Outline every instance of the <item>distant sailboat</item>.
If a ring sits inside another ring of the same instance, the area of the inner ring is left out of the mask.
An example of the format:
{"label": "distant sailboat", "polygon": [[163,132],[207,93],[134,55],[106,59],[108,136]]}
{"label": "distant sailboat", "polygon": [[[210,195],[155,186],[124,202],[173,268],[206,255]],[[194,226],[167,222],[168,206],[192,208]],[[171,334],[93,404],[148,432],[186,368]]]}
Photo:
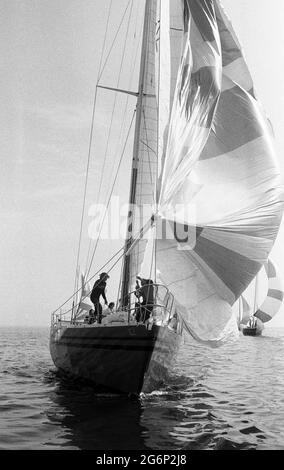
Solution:
{"label": "distant sailboat", "polygon": [[[97,92],[125,94],[137,98],[130,189],[127,234],[124,247],[100,269],[110,273],[110,262],[118,263],[122,259],[122,272],[118,290],[118,302],[113,322],[85,324],[79,314],[88,292],[78,297],[72,295],[73,306],[65,312],[58,309],[53,313],[50,340],[51,355],[57,367],[73,376],[88,379],[98,385],[124,393],[138,393],[155,389],[164,381],[180,344],[183,332],[198,341],[213,346],[219,345],[238,335],[237,322],[232,307],[266,262],[277,235],[283,211],[283,191],[273,147],[270,125],[255,95],[251,78],[234,31],[218,0],[146,0],[138,92],[98,83]],[[148,321],[136,321],[137,298],[135,285],[138,274],[154,287],[154,298]],[[95,277],[89,277],[91,263],[83,280],[83,287]],[[83,290],[76,285],[75,293]],[[143,211],[146,205],[150,211]]]}
{"label": "distant sailboat", "polygon": [[[282,278],[279,269],[275,263],[270,258],[265,265],[263,270],[256,276],[266,280],[266,288],[264,291],[264,286],[259,284],[261,282],[255,282],[253,286],[254,295],[254,300],[251,299],[250,306],[248,299],[249,294],[247,292],[247,301],[246,303],[248,307],[244,313],[240,323],[244,326],[241,328],[244,335],[249,336],[260,336],[264,328],[264,324],[272,320],[279,311],[283,302],[284,292]],[[260,293],[265,293],[265,296],[261,302],[257,302]],[[245,293],[242,296],[244,300]]]}

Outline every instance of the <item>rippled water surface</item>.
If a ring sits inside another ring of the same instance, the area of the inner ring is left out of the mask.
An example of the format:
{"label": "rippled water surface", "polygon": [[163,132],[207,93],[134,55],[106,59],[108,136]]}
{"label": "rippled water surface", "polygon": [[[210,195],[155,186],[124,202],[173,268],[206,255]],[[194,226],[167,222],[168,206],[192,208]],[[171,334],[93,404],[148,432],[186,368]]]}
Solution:
{"label": "rippled water surface", "polygon": [[181,348],[174,370],[164,388],[157,392],[134,399],[117,396],[96,395],[93,389],[65,380],[57,374],[50,357],[48,346],[49,328],[0,328],[0,449],[71,449],[122,450],[241,449],[284,449],[284,329],[265,329],[262,337],[241,337],[238,343],[218,349],[209,349],[199,345],[184,344]]}

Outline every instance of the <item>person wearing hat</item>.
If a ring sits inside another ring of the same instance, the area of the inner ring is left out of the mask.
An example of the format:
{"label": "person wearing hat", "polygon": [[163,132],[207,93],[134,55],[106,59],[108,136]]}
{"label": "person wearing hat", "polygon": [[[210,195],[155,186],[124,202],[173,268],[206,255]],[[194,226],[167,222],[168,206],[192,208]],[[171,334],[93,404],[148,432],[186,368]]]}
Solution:
{"label": "person wearing hat", "polygon": [[94,284],[90,297],[91,300],[94,305],[95,314],[93,322],[97,319],[98,323],[101,323],[102,317],[102,306],[100,302],[100,297],[102,296],[105,302],[106,307],[108,304],[105,293],[106,286],[106,282],[109,277],[110,276],[106,273],[101,273],[99,277]]}

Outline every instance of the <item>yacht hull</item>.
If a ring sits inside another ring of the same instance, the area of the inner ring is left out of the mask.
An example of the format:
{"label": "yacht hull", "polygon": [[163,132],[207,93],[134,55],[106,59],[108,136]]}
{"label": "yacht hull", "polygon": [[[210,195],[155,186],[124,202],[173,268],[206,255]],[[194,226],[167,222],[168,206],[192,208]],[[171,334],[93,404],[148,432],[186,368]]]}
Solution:
{"label": "yacht hull", "polygon": [[242,331],[244,336],[260,336],[262,334],[262,330],[256,328],[245,327]]}
{"label": "yacht hull", "polygon": [[83,327],[71,325],[63,328],[51,327],[50,342],[50,350],[53,361],[57,368],[70,376],[90,381],[98,386],[121,393],[138,394],[142,391],[149,392],[157,388],[165,380],[181,340],[181,336],[166,326],[160,326],[154,325],[151,330],[142,325],[137,325]]}

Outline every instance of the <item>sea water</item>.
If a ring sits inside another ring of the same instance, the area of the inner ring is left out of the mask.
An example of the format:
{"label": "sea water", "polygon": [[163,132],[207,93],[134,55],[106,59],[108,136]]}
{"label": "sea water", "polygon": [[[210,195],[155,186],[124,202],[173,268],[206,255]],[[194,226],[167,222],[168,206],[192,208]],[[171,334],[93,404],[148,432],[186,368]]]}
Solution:
{"label": "sea water", "polygon": [[221,348],[213,349],[185,341],[179,352],[174,370],[161,390],[141,396],[136,399],[113,395],[97,395],[92,388],[63,378],[55,369],[49,354],[49,328],[0,328],[0,449],[77,449],[110,450],[216,450],[237,449],[278,450],[284,448],[284,329],[265,328],[262,337],[245,337],[241,335],[239,341]]}

